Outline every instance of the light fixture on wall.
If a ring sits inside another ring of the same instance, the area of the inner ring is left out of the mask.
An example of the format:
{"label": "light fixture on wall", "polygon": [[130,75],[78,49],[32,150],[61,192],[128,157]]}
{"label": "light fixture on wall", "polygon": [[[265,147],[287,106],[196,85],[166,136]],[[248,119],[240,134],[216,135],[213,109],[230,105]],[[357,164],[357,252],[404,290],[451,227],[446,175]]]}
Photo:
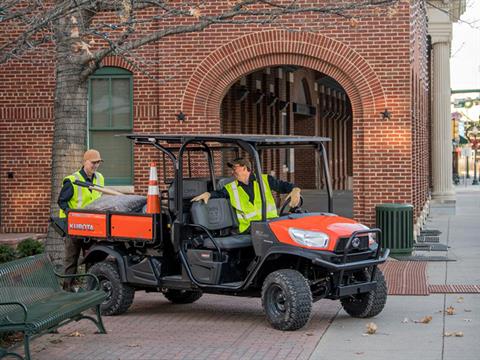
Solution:
{"label": "light fixture on wall", "polygon": [[386,107],[384,111],[380,113],[382,116],[382,120],[391,120],[391,111],[390,113]]}
{"label": "light fixture on wall", "polygon": [[185,121],[186,117],[186,116],[181,110],[176,116],[177,120],[180,122],[181,122]]}

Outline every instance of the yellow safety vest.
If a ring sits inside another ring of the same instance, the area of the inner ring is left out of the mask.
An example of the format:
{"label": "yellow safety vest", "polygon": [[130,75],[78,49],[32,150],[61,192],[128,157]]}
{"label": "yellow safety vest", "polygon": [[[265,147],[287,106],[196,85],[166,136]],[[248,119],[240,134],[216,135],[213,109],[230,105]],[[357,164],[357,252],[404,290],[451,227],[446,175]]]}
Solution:
{"label": "yellow safety vest", "polygon": [[[248,229],[251,221],[257,221],[262,220],[262,204],[259,184],[255,179],[253,183],[254,189],[254,204],[251,203],[248,195],[242,187],[238,186],[238,181],[236,180],[225,185],[225,188],[228,192],[231,205],[235,209],[239,224],[239,231],[241,233]],[[267,219],[275,218],[278,217],[277,209],[275,203],[268,181],[268,175],[263,174],[262,177],[265,189],[265,195],[267,211]]]}
{"label": "yellow safety vest", "polygon": [[[68,179],[72,184],[74,192],[71,198],[68,203],[68,207],[71,209],[79,209],[83,208],[95,200],[101,197],[101,193],[97,191],[90,191],[88,188],[79,186],[74,184],[74,181],[78,180],[79,181],[86,182],[87,180],[81,175],[80,170],[64,178],[62,184]],[[95,172],[95,176],[93,180],[93,184],[104,186],[104,178],[102,174],[98,172]],[[59,215],[60,218],[66,218],[66,213],[60,208]]]}

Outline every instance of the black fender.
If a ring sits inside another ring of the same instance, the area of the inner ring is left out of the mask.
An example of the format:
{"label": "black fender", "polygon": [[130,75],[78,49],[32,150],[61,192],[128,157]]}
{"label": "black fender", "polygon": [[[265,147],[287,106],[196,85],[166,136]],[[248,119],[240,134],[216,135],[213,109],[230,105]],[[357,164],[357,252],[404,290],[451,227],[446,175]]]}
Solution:
{"label": "black fender", "polygon": [[81,263],[83,264],[88,263],[97,263],[102,261],[108,257],[111,256],[115,258],[117,263],[118,268],[120,277],[122,282],[127,282],[126,266],[124,258],[124,252],[120,249],[111,246],[105,245],[94,245],[88,249],[88,252]]}

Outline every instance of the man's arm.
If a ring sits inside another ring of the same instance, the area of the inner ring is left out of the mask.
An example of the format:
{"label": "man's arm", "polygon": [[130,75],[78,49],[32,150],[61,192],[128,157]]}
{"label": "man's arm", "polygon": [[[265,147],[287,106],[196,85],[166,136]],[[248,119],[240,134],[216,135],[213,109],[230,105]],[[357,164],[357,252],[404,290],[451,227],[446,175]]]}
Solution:
{"label": "man's arm", "polygon": [[203,200],[207,204],[210,198],[227,198],[228,200],[229,196],[227,191],[224,187],[223,189],[215,191],[209,192],[205,192],[195,197],[191,200],[192,202],[199,201]]}
{"label": "man's arm", "polygon": [[74,193],[74,191],[73,186],[70,180],[65,180],[62,188],[57,202],[60,208],[64,211],[69,208],[68,207],[68,203],[69,201],[72,197]]}
{"label": "man's arm", "polygon": [[270,175],[268,175],[268,182],[271,189],[281,194],[290,193],[296,186],[292,183],[278,179]]}
{"label": "man's arm", "polygon": [[228,191],[224,188],[222,188],[222,189],[210,192],[210,198],[224,198],[228,199],[229,197]]}

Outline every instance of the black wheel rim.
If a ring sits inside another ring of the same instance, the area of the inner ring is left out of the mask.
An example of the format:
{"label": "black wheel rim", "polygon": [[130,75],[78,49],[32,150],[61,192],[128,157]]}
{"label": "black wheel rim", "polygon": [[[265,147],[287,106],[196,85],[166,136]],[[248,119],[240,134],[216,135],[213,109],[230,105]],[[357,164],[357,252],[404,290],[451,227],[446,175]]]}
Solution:
{"label": "black wheel rim", "polygon": [[270,313],[276,316],[280,316],[286,313],[287,309],[287,303],[285,294],[284,290],[280,286],[276,284],[272,284],[267,291],[266,298],[267,308]]}
{"label": "black wheel rim", "polygon": [[100,289],[104,291],[105,292],[107,296],[105,302],[104,300],[104,304],[108,303],[112,298],[113,288],[112,284],[110,280],[106,278],[99,278],[100,282]]}

